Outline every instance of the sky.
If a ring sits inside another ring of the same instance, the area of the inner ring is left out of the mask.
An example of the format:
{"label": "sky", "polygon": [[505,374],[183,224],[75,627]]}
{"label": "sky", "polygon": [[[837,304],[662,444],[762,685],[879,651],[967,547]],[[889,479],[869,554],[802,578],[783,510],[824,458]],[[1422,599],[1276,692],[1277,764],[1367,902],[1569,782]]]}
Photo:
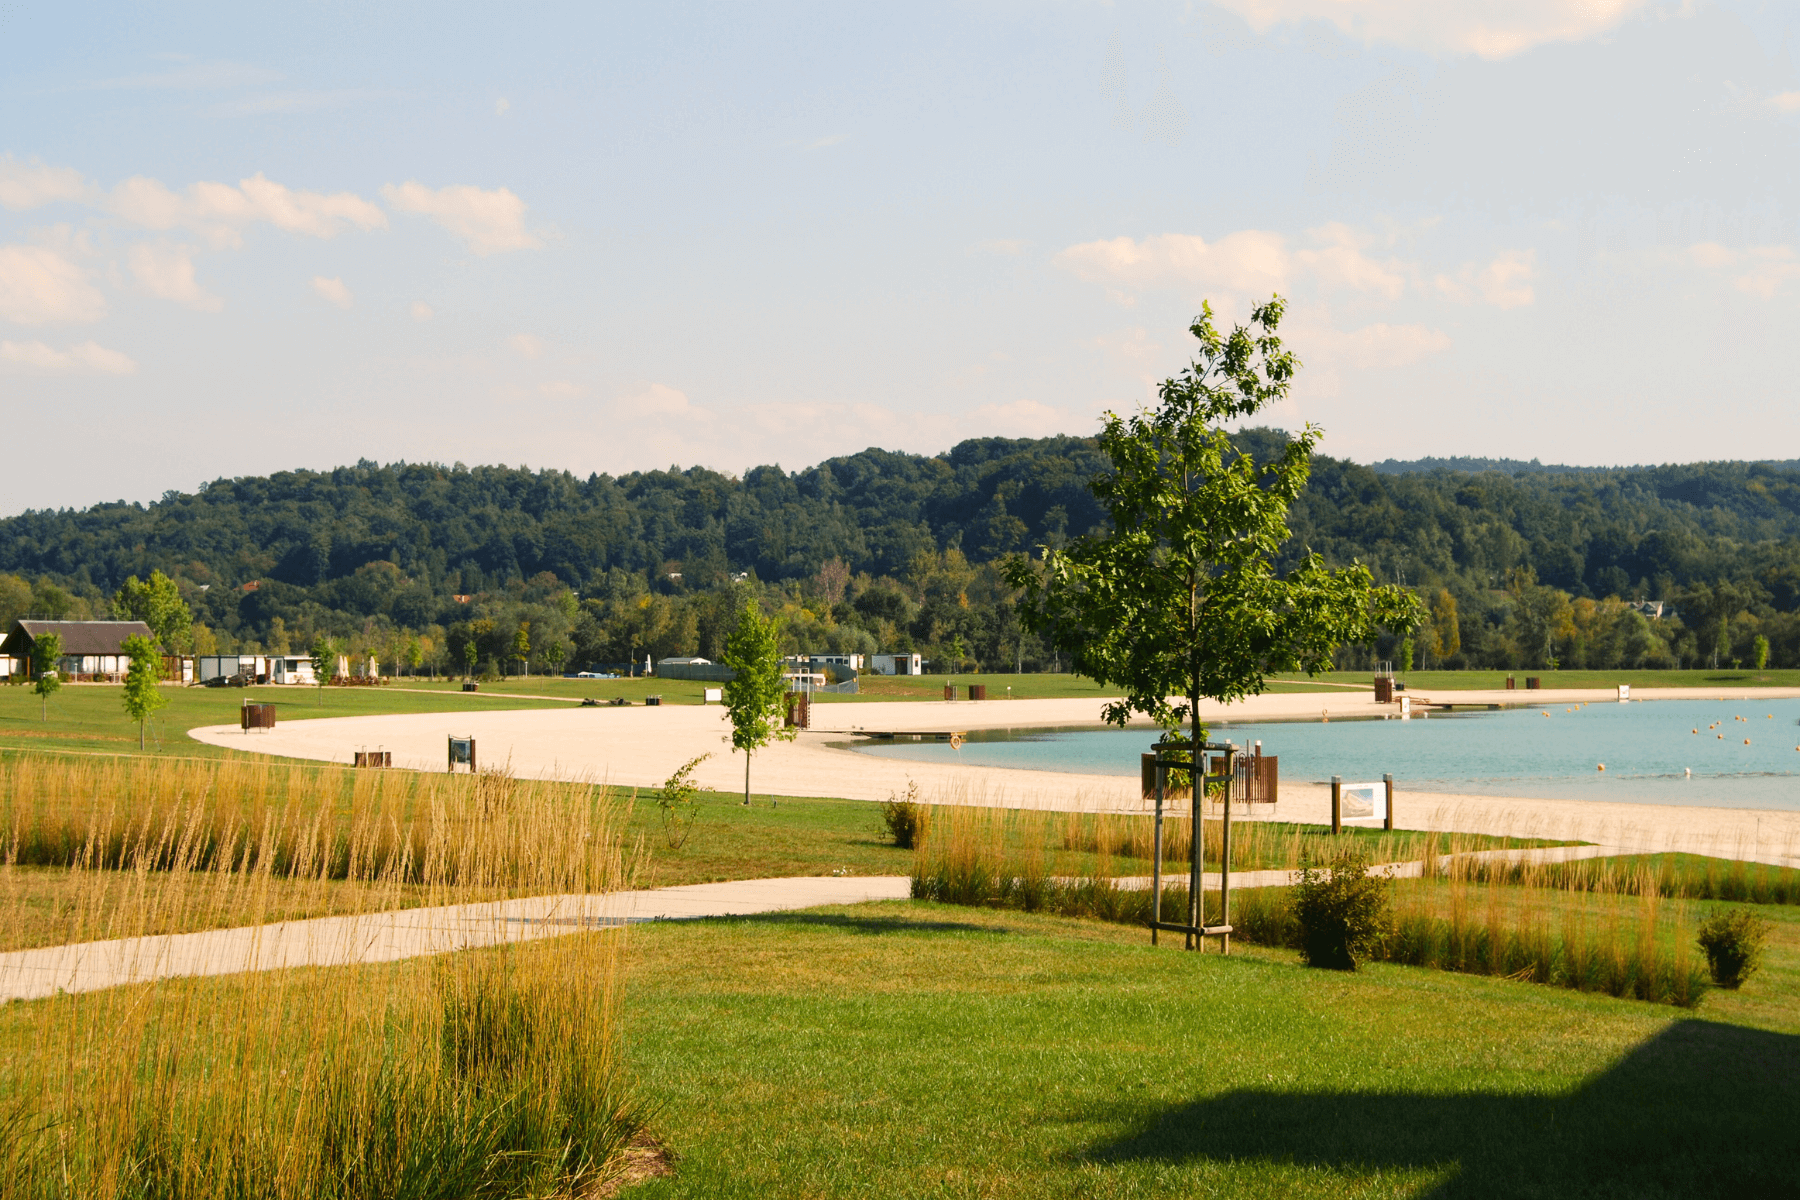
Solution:
{"label": "sky", "polygon": [[1461,454],[1585,464],[1800,458],[1800,5],[1622,0],[1219,0],[1215,3],[553,4],[63,5],[0,3],[0,409],[10,434],[0,513],[152,498],[226,477],[372,461],[495,463],[606,473],[677,466],[800,468],[871,446],[935,454],[968,437],[1094,433],[1104,411],[1132,412],[1192,355],[1187,327],[1206,302],[1229,324],[1273,293],[1290,301],[1280,333],[1305,366],[1266,424],[1323,427],[1323,452],[1360,461]]}

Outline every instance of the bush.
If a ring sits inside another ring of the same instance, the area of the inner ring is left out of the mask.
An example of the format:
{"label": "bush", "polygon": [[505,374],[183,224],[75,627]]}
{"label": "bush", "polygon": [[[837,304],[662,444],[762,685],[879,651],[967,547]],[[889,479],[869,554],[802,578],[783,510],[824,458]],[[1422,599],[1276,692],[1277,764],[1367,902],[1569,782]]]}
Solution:
{"label": "bush", "polygon": [[680,850],[690,835],[699,811],[698,799],[700,788],[692,779],[691,774],[696,767],[709,758],[711,754],[704,754],[688,761],[666,780],[657,799],[665,835],[671,849]]}
{"label": "bush", "polygon": [[903,849],[915,848],[924,829],[926,818],[925,808],[918,798],[918,785],[910,780],[904,797],[891,793],[889,798],[881,804],[881,815],[888,835],[897,847]]}
{"label": "bush", "polygon": [[1707,958],[1713,979],[1721,987],[1736,989],[1755,972],[1759,965],[1765,941],[1773,927],[1772,922],[1744,908],[1716,910],[1699,928],[1698,941]]}
{"label": "bush", "polygon": [[1368,875],[1369,860],[1365,852],[1351,849],[1335,853],[1323,867],[1310,861],[1303,863],[1301,877],[1293,892],[1293,916],[1298,926],[1301,954],[1309,966],[1355,971],[1358,957],[1377,947],[1389,924],[1387,879]]}

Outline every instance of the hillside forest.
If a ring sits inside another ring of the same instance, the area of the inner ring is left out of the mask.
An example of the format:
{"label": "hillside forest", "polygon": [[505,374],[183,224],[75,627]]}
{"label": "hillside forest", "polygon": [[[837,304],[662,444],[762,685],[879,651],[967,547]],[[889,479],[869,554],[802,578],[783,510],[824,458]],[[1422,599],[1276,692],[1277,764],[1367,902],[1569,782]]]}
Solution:
{"label": "hillside forest", "polygon": [[[1102,517],[1085,483],[1107,466],[1090,438],[975,439],[933,457],[871,449],[794,472],[766,465],[736,477],[701,468],[578,477],[562,471],[398,463],[225,479],[145,505],[117,501],[78,510],[29,511],[0,521],[0,618],[156,615],[167,649],[190,652],[304,651],[322,636],[404,671],[552,672],[694,654],[716,659],[737,607],[750,595],[777,618],[788,652],[921,651],[938,670],[1043,671],[1062,665],[1019,625],[998,562],[1094,530]],[[1339,650],[1339,667],[1360,670],[1382,659],[1434,668],[1800,666],[1800,464],[1733,462],[1603,469],[1475,460],[1364,465],[1318,456],[1307,491],[1291,510],[1286,559],[1316,550],[1334,565],[1360,559],[1381,580],[1416,589],[1431,616],[1417,632]],[[1235,436],[1240,452],[1263,458],[1283,444],[1281,432],[1258,428]]]}

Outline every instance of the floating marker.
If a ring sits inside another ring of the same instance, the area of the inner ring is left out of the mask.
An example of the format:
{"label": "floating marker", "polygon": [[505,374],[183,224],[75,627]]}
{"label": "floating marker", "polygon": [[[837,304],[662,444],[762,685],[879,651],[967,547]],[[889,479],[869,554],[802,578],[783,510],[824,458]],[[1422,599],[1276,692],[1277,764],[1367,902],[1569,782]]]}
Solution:
{"label": "floating marker", "polygon": [[1604,762],[1597,765],[1597,770],[1600,772],[1604,772],[1606,769]]}
{"label": "floating marker", "polygon": [[1696,727],[1695,729],[1691,730],[1691,734],[1692,733],[1697,735],[1698,731]]}
{"label": "floating marker", "polygon": [[1684,776],[1691,778],[1691,768],[1684,768]]}
{"label": "floating marker", "polygon": [[1745,738],[1743,744],[1747,746],[1751,744],[1751,739]]}

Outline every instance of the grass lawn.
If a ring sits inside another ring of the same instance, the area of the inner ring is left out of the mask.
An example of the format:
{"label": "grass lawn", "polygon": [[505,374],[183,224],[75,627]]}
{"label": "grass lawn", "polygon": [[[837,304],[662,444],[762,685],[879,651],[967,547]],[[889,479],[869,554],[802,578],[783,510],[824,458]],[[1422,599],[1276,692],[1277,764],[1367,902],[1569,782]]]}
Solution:
{"label": "grass lawn", "polygon": [[[163,685],[161,692],[169,703],[152,718],[146,752],[210,758],[233,752],[191,740],[185,731],[203,725],[236,724],[243,701],[276,703],[279,721],[343,716],[564,706],[562,701],[529,699],[488,692],[466,694],[452,689],[400,684],[377,688],[328,687],[324,688],[282,687],[216,688]],[[138,727],[123,712],[121,685],[69,684],[49,698],[47,723],[42,700],[26,686],[0,686],[0,747],[138,754]]]}
{"label": "grass lawn", "polygon": [[1082,921],[912,903],[637,927],[628,940],[627,1055],[645,1099],[660,1106],[653,1128],[679,1157],[676,1177],[644,1183],[636,1196],[1252,1197],[1789,1196],[1800,1193],[1800,1088],[1800,918],[1789,909],[1765,910],[1780,923],[1768,966],[1738,994],[1712,992],[1696,1017],[1663,1007],[1499,980],[1377,964],[1349,977],[1304,969],[1291,952],[1244,948],[1227,958],[1149,947],[1144,932]]}
{"label": "grass lawn", "polygon": [[[1540,677],[1545,688],[1611,688],[1623,682],[1637,688],[1699,688],[1800,687],[1800,670],[1546,671],[1413,671],[1400,676],[1411,690],[1424,693],[1467,690],[1504,690],[1507,675],[1512,674],[1521,693],[1528,675]],[[941,700],[945,684],[955,682],[963,699],[970,683],[986,684],[989,699],[1016,698],[1079,698],[1117,695],[1117,688],[1103,688],[1082,677],[1065,674],[977,674],[888,677],[861,674],[858,694],[819,696],[819,703],[850,703],[889,700]],[[1324,693],[1356,689],[1372,691],[1372,672],[1327,672],[1311,677],[1301,675],[1273,677],[1267,690],[1271,693]]]}

